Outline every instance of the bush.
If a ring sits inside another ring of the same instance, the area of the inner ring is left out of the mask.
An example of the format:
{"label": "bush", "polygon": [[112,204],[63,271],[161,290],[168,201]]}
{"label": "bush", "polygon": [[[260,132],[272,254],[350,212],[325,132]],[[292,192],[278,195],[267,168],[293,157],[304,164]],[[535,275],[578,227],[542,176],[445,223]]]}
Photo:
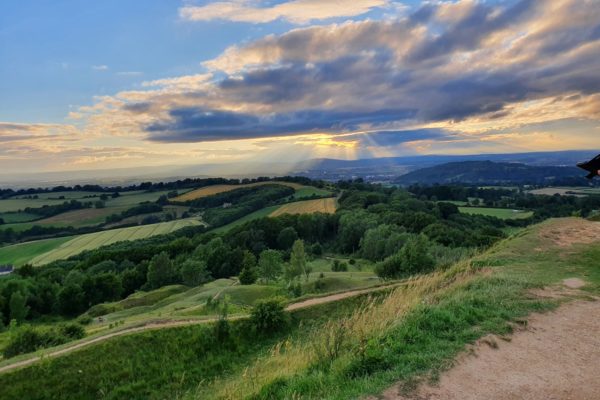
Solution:
{"label": "bush", "polygon": [[332,271],[335,272],[344,272],[348,270],[348,266],[347,263],[343,262],[341,262],[338,260],[334,260],[333,264],[332,265]]}
{"label": "bush", "polygon": [[421,235],[409,240],[406,244],[400,251],[377,264],[375,268],[377,275],[385,279],[396,279],[420,273],[430,272],[435,267],[435,261],[429,253],[429,248],[430,244],[427,240],[425,236]]}
{"label": "bush", "polygon": [[238,279],[242,285],[250,285],[254,283],[255,283],[258,278],[258,274],[256,270],[256,268],[243,268],[239,275]]}
{"label": "bush", "polygon": [[61,334],[60,329],[36,329],[30,326],[24,326],[17,329],[12,333],[10,341],[3,351],[3,357],[8,358],[18,355],[33,352],[41,348],[46,348],[62,344],[68,342],[71,338]]}
{"label": "bush", "polygon": [[273,298],[271,299],[263,300],[256,303],[251,313],[250,321],[253,327],[256,331],[264,334],[268,334],[280,331],[287,327],[288,319],[282,300],[278,298]]}
{"label": "bush", "polygon": [[74,340],[83,338],[85,335],[85,330],[82,325],[73,323],[70,323],[59,326],[59,331],[62,335],[66,337]]}

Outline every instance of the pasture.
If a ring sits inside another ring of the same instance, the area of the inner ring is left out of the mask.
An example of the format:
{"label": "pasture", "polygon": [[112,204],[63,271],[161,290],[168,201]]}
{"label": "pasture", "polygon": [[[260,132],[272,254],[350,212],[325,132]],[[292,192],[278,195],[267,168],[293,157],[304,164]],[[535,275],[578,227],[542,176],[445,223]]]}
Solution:
{"label": "pasture", "polygon": [[336,198],[326,198],[324,199],[318,199],[294,202],[283,205],[268,215],[274,217],[285,214],[297,214],[318,213],[316,212],[334,214],[337,208]]}
{"label": "pasture", "polygon": [[299,190],[307,187],[296,183],[277,181],[266,181],[264,182],[257,182],[248,184],[232,185],[213,185],[196,189],[172,199],[172,201],[179,202],[184,202],[194,200],[205,197],[234,190],[236,189],[253,187],[267,185],[281,185],[290,187],[296,190]]}
{"label": "pasture", "polygon": [[459,207],[460,213],[473,214],[477,214],[481,215],[490,216],[502,219],[523,219],[531,217],[534,214],[530,211],[518,210],[496,208],[478,207]]}
{"label": "pasture", "polygon": [[86,250],[92,250],[107,245],[121,241],[135,240],[163,234],[167,234],[182,228],[189,226],[201,225],[203,223],[196,219],[184,219],[154,224],[102,231],[78,236],[45,253],[39,255],[30,261],[35,265],[43,265],[59,259],[65,259],[82,252]]}
{"label": "pasture", "polygon": [[69,236],[35,241],[2,247],[0,247],[0,264],[11,264],[17,266],[19,266],[27,263],[36,257],[48,252],[73,239],[73,237]]}
{"label": "pasture", "polygon": [[63,203],[67,200],[63,200],[35,199],[24,199],[10,198],[6,199],[0,200],[0,213],[13,212],[19,211],[29,207],[32,208],[39,208],[45,205],[58,205]]}
{"label": "pasture", "polygon": [[6,213],[0,213],[0,217],[6,224],[19,223],[33,221],[40,218],[40,216],[35,214],[22,212],[10,212]]}

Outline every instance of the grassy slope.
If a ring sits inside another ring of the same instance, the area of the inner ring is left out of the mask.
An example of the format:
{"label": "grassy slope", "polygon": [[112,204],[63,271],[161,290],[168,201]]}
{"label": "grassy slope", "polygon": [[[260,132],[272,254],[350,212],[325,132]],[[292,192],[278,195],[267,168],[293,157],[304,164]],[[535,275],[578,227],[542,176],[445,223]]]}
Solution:
{"label": "grassy slope", "polygon": [[502,219],[522,219],[531,217],[533,213],[529,211],[514,210],[508,209],[495,208],[477,207],[459,207],[460,212],[464,213],[473,214],[477,214],[496,217]]}
{"label": "grassy slope", "polygon": [[[231,305],[230,313],[246,312],[254,305],[257,300],[285,294],[284,288],[278,284],[267,285],[257,284],[246,286],[239,285],[235,279],[220,279],[201,286],[189,289],[182,286],[171,286],[148,292],[138,292],[121,301],[93,307],[97,309],[104,308],[103,322],[99,323],[95,321],[90,327],[94,332],[107,329],[109,324],[118,321],[127,324],[151,320],[158,318],[199,317],[216,314],[216,310],[206,307],[207,298],[221,298],[228,297]],[[309,263],[314,272],[310,274],[308,281],[303,280],[303,293],[307,297],[348,290],[371,287],[381,283],[372,270],[372,264],[366,261],[359,261],[361,270],[351,266],[348,272],[331,272],[331,260],[317,259]],[[314,285],[319,280],[319,287]],[[323,271],[323,278],[319,277]]]}
{"label": "grassy slope", "polygon": [[[502,243],[469,263],[462,263],[445,272],[432,274],[394,292],[381,302],[369,302],[362,310],[352,312],[336,303],[308,311],[303,317],[304,324],[295,324],[289,334],[268,338],[252,335],[252,342],[239,333],[236,345],[211,345],[206,337],[209,328],[200,326],[165,330],[120,338],[30,367],[0,376],[0,397],[8,399],[26,398],[35,382],[37,399],[62,397],[81,398],[97,397],[99,392],[109,399],[164,398],[250,398],[279,399],[297,397],[328,399],[346,399],[379,392],[398,379],[410,382],[426,373],[437,373],[449,366],[452,359],[465,345],[490,332],[505,334],[511,331],[510,321],[518,320],[533,311],[556,307],[557,300],[535,298],[528,294],[529,289],[555,283],[566,277],[579,277],[589,282],[588,290],[598,293],[600,289],[600,271],[594,262],[600,255],[600,245],[576,245],[568,251],[557,247],[539,235],[540,230],[560,228],[565,220],[557,220],[529,229]],[[327,337],[343,337],[338,357],[319,357]],[[323,325],[325,317],[332,320],[332,325]],[[484,266],[486,273],[478,272]]]}
{"label": "grassy slope", "polygon": [[32,259],[56,248],[68,241],[72,239],[72,237],[63,237],[59,238],[48,239],[1,247],[0,248],[0,264],[12,264],[18,266],[22,265],[28,262]]}

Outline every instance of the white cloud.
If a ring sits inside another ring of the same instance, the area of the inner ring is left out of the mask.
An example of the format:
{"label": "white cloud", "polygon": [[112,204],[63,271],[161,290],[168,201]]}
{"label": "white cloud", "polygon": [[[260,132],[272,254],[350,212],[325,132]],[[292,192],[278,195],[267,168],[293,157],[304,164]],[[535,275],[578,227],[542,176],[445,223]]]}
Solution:
{"label": "white cloud", "polygon": [[92,66],[92,69],[96,71],[105,71],[109,69],[110,68],[106,65],[96,65]]}
{"label": "white cloud", "polygon": [[297,24],[305,24],[313,21],[341,17],[351,17],[364,14],[376,8],[387,6],[390,0],[293,0],[270,6],[261,7],[260,1],[242,0],[216,2],[203,6],[185,6],[180,9],[180,17],[185,20],[196,21],[208,21],[217,19],[253,23],[266,23],[281,19]]}

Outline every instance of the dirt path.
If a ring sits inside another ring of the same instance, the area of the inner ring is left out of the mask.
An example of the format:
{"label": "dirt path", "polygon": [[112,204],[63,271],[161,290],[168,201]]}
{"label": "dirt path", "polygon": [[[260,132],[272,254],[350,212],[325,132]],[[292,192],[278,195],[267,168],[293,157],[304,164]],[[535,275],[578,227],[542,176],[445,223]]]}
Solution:
{"label": "dirt path", "polygon": [[526,329],[513,334],[510,341],[489,337],[476,344],[474,353],[461,356],[454,367],[442,375],[438,385],[421,385],[411,396],[399,395],[399,387],[393,387],[378,398],[389,400],[545,400],[600,400],[600,301],[577,301],[563,306],[551,313],[532,315]]}
{"label": "dirt path", "polygon": [[[195,325],[208,323],[216,321],[217,317],[211,319],[199,320],[159,321],[151,322],[144,325],[125,329],[105,335],[82,341],[71,346],[43,354],[43,356],[37,356],[0,367],[0,373],[6,372],[33,364],[44,358],[44,359],[63,355],[90,345],[105,341],[115,337],[141,332],[143,331]],[[394,284],[366,289],[350,291],[317,298],[310,299],[288,305],[285,310],[291,311],[326,303],[333,302],[352,297],[393,287],[400,285],[398,282]],[[242,315],[235,317],[230,317],[229,320],[234,320],[244,318]]]}
{"label": "dirt path", "polygon": [[393,284],[391,285],[381,286],[373,288],[344,292],[326,296],[308,299],[297,303],[290,304],[286,309],[287,311],[291,311],[331,302],[342,300],[347,298],[356,296],[376,291],[381,290],[400,285],[401,284]]}

